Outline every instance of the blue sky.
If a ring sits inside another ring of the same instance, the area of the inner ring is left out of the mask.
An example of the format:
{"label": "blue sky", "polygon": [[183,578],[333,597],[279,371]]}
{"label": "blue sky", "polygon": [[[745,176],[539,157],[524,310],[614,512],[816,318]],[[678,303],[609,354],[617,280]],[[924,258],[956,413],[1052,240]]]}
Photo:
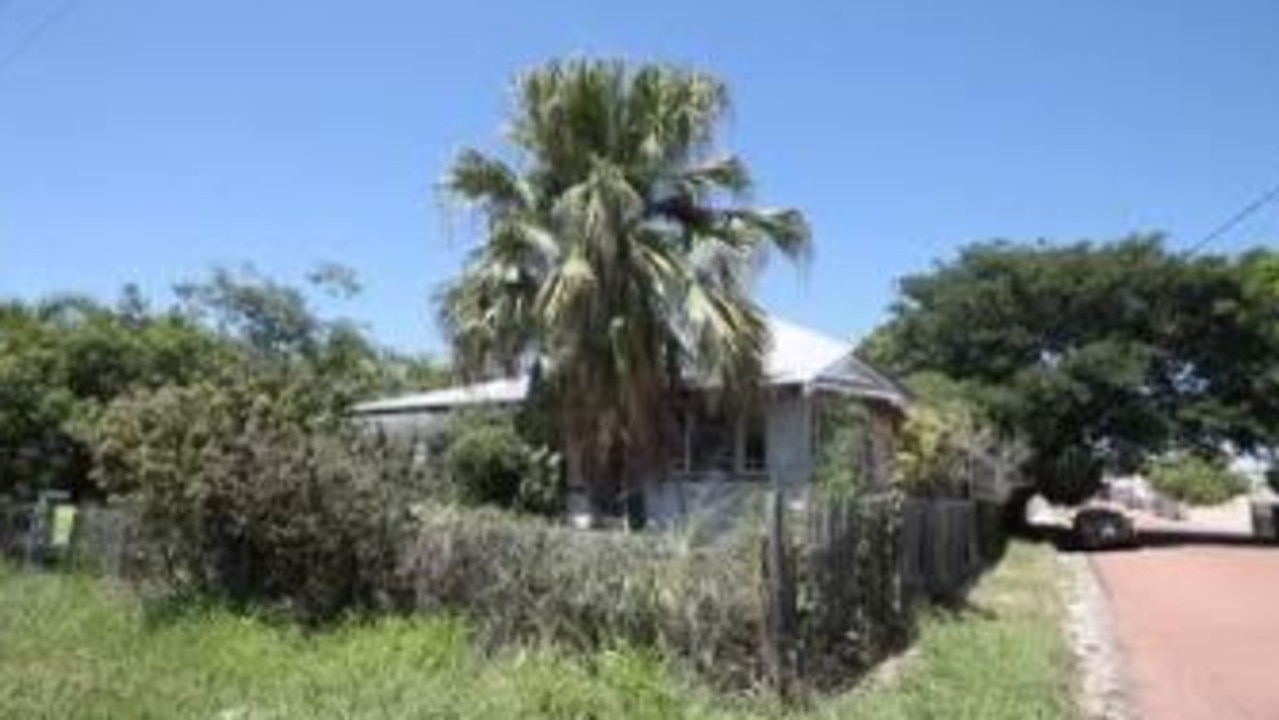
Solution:
{"label": "blue sky", "polygon": [[[128,280],[155,294],[216,264],[250,262],[269,274],[294,281],[319,261],[338,261],[359,270],[367,291],[343,311],[368,323],[381,339],[403,349],[440,351],[429,300],[433,290],[456,269],[471,237],[466,223],[442,210],[431,189],[460,146],[498,147],[511,74],[553,56],[586,54],[683,62],[715,72],[731,84],[736,108],[724,140],[753,165],[760,203],[799,206],[809,217],[817,234],[815,263],[802,275],[776,262],[760,285],[761,300],[779,315],[843,336],[859,336],[883,318],[898,276],[927,267],[965,242],[990,238],[1111,238],[1136,230],[1166,230],[1178,246],[1192,243],[1279,178],[1279,2],[1213,1],[770,2],[398,2],[85,0],[0,75],[0,294],[29,297],[64,289],[111,297]],[[0,0],[0,56],[59,3],[51,0]],[[1220,240],[1214,249],[1236,249],[1279,236],[1279,207],[1271,206]]]}

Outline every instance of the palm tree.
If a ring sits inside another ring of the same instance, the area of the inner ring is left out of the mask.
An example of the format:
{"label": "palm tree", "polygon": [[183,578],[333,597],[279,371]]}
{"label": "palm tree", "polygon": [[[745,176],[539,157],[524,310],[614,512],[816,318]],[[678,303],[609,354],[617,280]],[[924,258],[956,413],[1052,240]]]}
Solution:
{"label": "palm tree", "polygon": [[441,313],[461,369],[476,374],[530,370],[545,383],[567,461],[570,488],[589,486],[596,511],[616,512],[619,494],[656,466],[679,387],[689,381],[739,392],[758,385],[768,338],[763,313],[750,297],[750,284],[768,249],[775,248],[791,259],[805,259],[810,248],[807,222],[795,209],[754,209],[740,204],[752,188],[748,170],[740,158],[719,152],[713,138],[730,104],[726,86],[707,74],[665,65],[630,66],[620,61],[577,60],[551,63],[518,78],[508,139],[515,151],[509,160],[469,149],[459,153],[443,185],[450,197],[480,212],[484,236],[460,275],[442,294]]}

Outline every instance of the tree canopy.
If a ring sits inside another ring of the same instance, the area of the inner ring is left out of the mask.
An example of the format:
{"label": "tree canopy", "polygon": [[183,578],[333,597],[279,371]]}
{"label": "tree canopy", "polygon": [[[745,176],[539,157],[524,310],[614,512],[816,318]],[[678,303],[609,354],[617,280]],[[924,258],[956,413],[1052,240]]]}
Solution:
{"label": "tree canopy", "polygon": [[791,209],[761,209],[742,204],[753,185],[745,162],[717,147],[716,134],[729,105],[728,88],[709,74],[666,65],[628,65],[619,61],[577,60],[547,64],[518,78],[507,138],[513,151],[510,160],[474,150],[461,152],[443,184],[451,198],[478,210],[484,222],[480,242],[459,277],[442,295],[441,314],[462,369],[481,374],[532,368],[549,396],[547,404],[559,426],[573,486],[592,479],[597,509],[615,510],[619,492],[607,481],[641,472],[656,457],[674,388],[690,374],[723,388],[748,388],[758,380],[768,338],[762,310],[750,299],[751,280],[768,248],[792,258],[803,258],[809,250],[809,230],[801,214]]}
{"label": "tree canopy", "polygon": [[[188,387],[207,381],[223,386],[246,378],[262,388],[308,388],[306,413],[333,413],[373,393],[441,383],[445,372],[428,360],[391,352],[377,346],[360,327],[346,320],[325,318],[314,311],[305,292],[251,272],[216,270],[207,278],[177,287],[178,302],[157,310],[133,287],[126,287],[114,305],[79,296],[56,296],[33,302],[11,300],[0,303],[0,493],[26,495],[49,487],[68,490],[79,496],[102,491],[91,478],[92,457],[85,436],[91,424],[112,404],[139,393]],[[355,289],[350,273],[329,265],[317,272],[316,282]]]}
{"label": "tree canopy", "polygon": [[1237,258],[1170,253],[1159,235],[1136,235],[1112,242],[1072,244],[992,242],[971,245],[929,272],[904,278],[890,321],[871,335],[861,351],[886,367],[906,375],[927,371],[953,378],[1004,433],[1021,435],[1033,450],[1026,469],[1051,497],[1075,501],[1093,490],[1104,469],[1134,470],[1150,455],[1182,449],[1213,456],[1229,449],[1268,452],[1279,437],[1279,301],[1276,256],[1260,249]]}

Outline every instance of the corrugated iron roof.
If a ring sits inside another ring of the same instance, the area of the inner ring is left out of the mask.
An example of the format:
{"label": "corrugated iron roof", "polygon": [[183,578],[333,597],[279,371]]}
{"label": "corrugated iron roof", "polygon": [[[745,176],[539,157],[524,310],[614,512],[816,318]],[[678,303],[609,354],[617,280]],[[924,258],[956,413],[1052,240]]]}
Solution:
{"label": "corrugated iron roof", "polygon": [[[854,356],[852,344],[770,316],[768,322],[771,338],[769,350],[765,359],[765,371],[770,385],[797,385],[880,399],[902,407],[907,403],[906,395],[897,384]],[[522,401],[528,392],[528,377],[501,379],[361,403],[353,409],[359,414],[378,414],[404,412],[442,410],[458,407],[495,404],[514,404]]]}

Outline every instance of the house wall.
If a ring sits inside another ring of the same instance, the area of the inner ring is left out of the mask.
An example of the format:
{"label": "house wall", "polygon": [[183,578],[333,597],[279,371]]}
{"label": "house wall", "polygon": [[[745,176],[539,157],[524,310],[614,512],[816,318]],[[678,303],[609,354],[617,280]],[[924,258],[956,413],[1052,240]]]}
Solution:
{"label": "house wall", "polygon": [[[696,517],[696,524],[713,532],[726,527],[759,501],[773,482],[796,490],[794,498],[800,498],[811,480],[815,465],[815,407],[821,395],[807,394],[797,387],[782,387],[770,392],[765,420],[765,436],[767,447],[766,474],[738,475],[728,472],[703,473],[695,477],[673,474],[652,477],[644,486],[644,505],[648,523],[659,528],[683,523],[691,517]],[[879,486],[886,486],[891,479],[896,423],[894,414],[879,403],[871,403],[869,450],[872,481]],[[391,438],[421,441],[442,432],[448,425],[450,413],[406,413],[362,418],[364,422],[385,432]],[[589,515],[586,497],[570,496],[570,515]]]}
{"label": "house wall", "polygon": [[385,434],[389,439],[413,441],[435,437],[446,431],[451,420],[451,415],[447,412],[411,412],[362,416],[356,418],[357,422],[367,427],[375,429]]}
{"label": "house wall", "polygon": [[814,465],[813,440],[813,396],[795,387],[778,388],[771,397],[767,415],[767,464],[771,481],[786,485],[805,484],[810,480]]}
{"label": "house wall", "polygon": [[654,479],[646,484],[644,494],[646,519],[651,526],[663,528],[679,525],[695,525],[697,529],[713,534],[729,529],[736,520],[762,504],[763,496],[774,482],[800,489],[810,481],[813,465],[812,397],[795,388],[781,388],[770,396],[766,414],[767,473],[740,476],[719,472],[693,476],[674,474]]}

